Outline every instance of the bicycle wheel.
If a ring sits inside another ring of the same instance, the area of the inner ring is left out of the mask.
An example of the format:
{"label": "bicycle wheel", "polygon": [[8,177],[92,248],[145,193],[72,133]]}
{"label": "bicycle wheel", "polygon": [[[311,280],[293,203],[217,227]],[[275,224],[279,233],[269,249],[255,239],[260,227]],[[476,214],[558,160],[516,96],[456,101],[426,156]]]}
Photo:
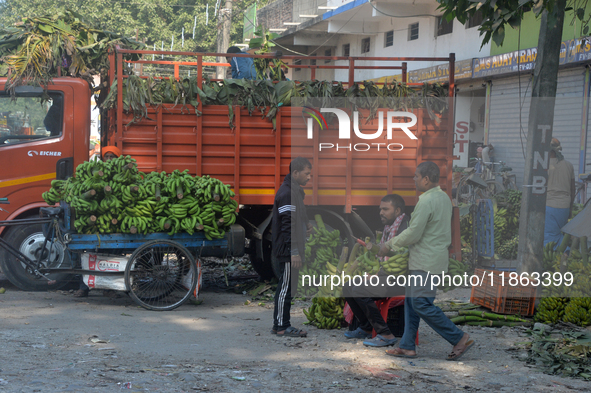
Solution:
{"label": "bicycle wheel", "polygon": [[194,291],[198,277],[198,269],[195,259],[187,249],[175,241],[167,240],[154,240],[146,243],[135,250],[128,261],[125,272],[125,283],[131,297],[140,305],[148,310],[162,311],[171,310],[178,307],[191,297]]}

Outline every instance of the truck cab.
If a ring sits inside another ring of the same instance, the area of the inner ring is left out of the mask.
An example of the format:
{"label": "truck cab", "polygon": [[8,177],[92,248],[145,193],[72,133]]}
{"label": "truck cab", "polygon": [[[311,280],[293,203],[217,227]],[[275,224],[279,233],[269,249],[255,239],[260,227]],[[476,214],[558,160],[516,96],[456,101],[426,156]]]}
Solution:
{"label": "truck cab", "polygon": [[[85,80],[70,78],[55,78],[45,92],[43,88],[28,86],[16,87],[14,97],[5,89],[7,78],[0,78],[0,169],[0,197],[7,198],[9,203],[0,206],[0,220],[36,217],[41,206],[47,206],[41,196],[43,192],[48,190],[53,179],[63,179],[72,175],[76,166],[88,158],[89,147],[90,109],[91,90]],[[26,227],[0,227],[0,235],[24,254],[33,257],[41,251],[44,237],[39,224]],[[2,250],[0,254],[0,269],[10,280],[22,289],[47,289],[47,284],[27,274],[21,269],[13,269],[10,265],[9,256]],[[60,264],[66,253],[62,250],[52,250],[52,257],[55,263]]]}

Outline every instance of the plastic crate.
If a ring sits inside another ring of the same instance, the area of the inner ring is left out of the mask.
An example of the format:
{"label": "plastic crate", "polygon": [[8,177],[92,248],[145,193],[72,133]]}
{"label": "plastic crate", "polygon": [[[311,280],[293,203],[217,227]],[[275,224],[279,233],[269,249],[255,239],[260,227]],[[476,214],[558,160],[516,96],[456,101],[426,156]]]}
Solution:
{"label": "plastic crate", "polygon": [[[537,288],[532,285],[524,286],[520,284],[513,286],[509,285],[510,273],[512,272],[484,269],[475,269],[474,275],[478,276],[481,280],[484,275],[484,280],[477,286],[472,287],[470,302],[490,309],[495,313],[526,316],[533,316],[534,312],[535,295]],[[493,272],[493,281],[491,286],[491,281],[490,272]],[[504,287],[502,284],[501,274],[504,276]]]}
{"label": "plastic crate", "polygon": [[404,313],[404,305],[400,305],[402,306],[393,307],[388,310],[388,314],[386,324],[387,322],[388,327],[392,334],[396,337],[402,337],[404,333],[404,326],[405,322]]}

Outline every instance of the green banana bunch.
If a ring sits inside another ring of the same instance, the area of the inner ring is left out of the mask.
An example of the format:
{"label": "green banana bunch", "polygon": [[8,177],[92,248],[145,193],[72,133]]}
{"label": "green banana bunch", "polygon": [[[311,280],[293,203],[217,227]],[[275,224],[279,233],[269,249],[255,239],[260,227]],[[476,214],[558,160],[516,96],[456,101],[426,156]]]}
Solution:
{"label": "green banana bunch", "polygon": [[313,298],[312,305],[309,309],[304,309],[303,311],[308,320],[308,323],[315,325],[318,329],[340,329],[341,325],[344,320],[343,310],[344,306],[344,298],[326,297],[317,297],[319,296]]}
{"label": "green banana bunch", "polygon": [[203,231],[207,239],[223,238],[225,233],[237,220],[238,203],[232,199],[235,195],[230,188],[219,180],[208,176],[200,177],[192,177],[187,170],[182,171],[176,170],[169,174],[162,172],[141,173],[137,171],[136,161],[128,156],[122,156],[107,162],[95,161],[82,163],[76,169],[76,176],[65,181],[53,180],[51,189],[42,194],[48,204],[54,204],[63,200],[75,210],[76,216],[75,229],[80,233],[137,233],[166,232],[171,235],[183,231],[191,234],[197,231]]}
{"label": "green banana bunch", "polygon": [[231,190],[229,186],[224,184],[218,179],[206,175],[197,180],[198,185],[197,188],[196,196],[202,203],[206,204],[213,201],[216,202],[228,203],[235,195],[234,191]]}
{"label": "green banana bunch", "polygon": [[390,257],[385,261],[381,263],[382,270],[390,275],[406,275],[408,272],[408,265],[409,253],[407,247],[403,247],[398,249],[395,255]]}
{"label": "green banana bunch", "polygon": [[437,288],[445,292],[447,292],[456,288],[453,284],[453,276],[462,276],[470,270],[470,266],[452,258],[449,258],[448,270],[447,274],[452,277],[452,282],[450,283],[446,280]]}
{"label": "green banana bunch", "polygon": [[541,300],[536,310],[534,317],[536,321],[548,324],[552,324],[557,322],[563,318],[567,304],[568,304],[570,299],[565,297],[545,297],[541,299]]}
{"label": "green banana bunch", "polygon": [[52,180],[50,190],[43,193],[42,197],[48,205],[54,205],[64,198],[66,190],[66,181],[60,180]]}
{"label": "green banana bunch", "polygon": [[576,324],[583,327],[591,325],[591,297],[577,297],[571,299],[566,306],[564,310],[564,314],[563,321],[571,323]]}
{"label": "green banana bunch", "polygon": [[517,256],[519,240],[519,236],[515,235],[511,240],[502,241],[498,247],[495,243],[495,253],[499,255],[503,258],[510,259],[515,259]]}
{"label": "green banana bunch", "polygon": [[163,184],[169,197],[175,197],[180,200],[184,198],[186,194],[187,195],[191,195],[195,187],[196,180],[188,173],[188,168],[181,172],[181,171],[177,169],[172,172],[163,182]]}

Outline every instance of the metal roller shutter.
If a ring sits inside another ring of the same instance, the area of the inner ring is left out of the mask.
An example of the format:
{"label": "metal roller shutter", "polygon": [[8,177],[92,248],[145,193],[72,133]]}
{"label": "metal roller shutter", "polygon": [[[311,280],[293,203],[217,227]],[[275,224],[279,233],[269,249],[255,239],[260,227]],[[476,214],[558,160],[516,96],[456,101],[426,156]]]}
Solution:
{"label": "metal roller shutter", "polygon": [[[531,75],[522,75],[520,79],[516,77],[494,80],[491,91],[489,142],[495,146],[495,161],[506,161],[516,174],[518,185],[522,185],[523,179],[528,121],[531,98]],[[584,80],[584,70],[580,68],[561,70],[558,77],[557,96],[555,111],[553,136],[561,141],[565,158],[572,163],[577,171],[578,167],[578,161]],[[521,128],[520,125],[520,106],[521,108]],[[519,89],[521,83],[521,96]]]}

